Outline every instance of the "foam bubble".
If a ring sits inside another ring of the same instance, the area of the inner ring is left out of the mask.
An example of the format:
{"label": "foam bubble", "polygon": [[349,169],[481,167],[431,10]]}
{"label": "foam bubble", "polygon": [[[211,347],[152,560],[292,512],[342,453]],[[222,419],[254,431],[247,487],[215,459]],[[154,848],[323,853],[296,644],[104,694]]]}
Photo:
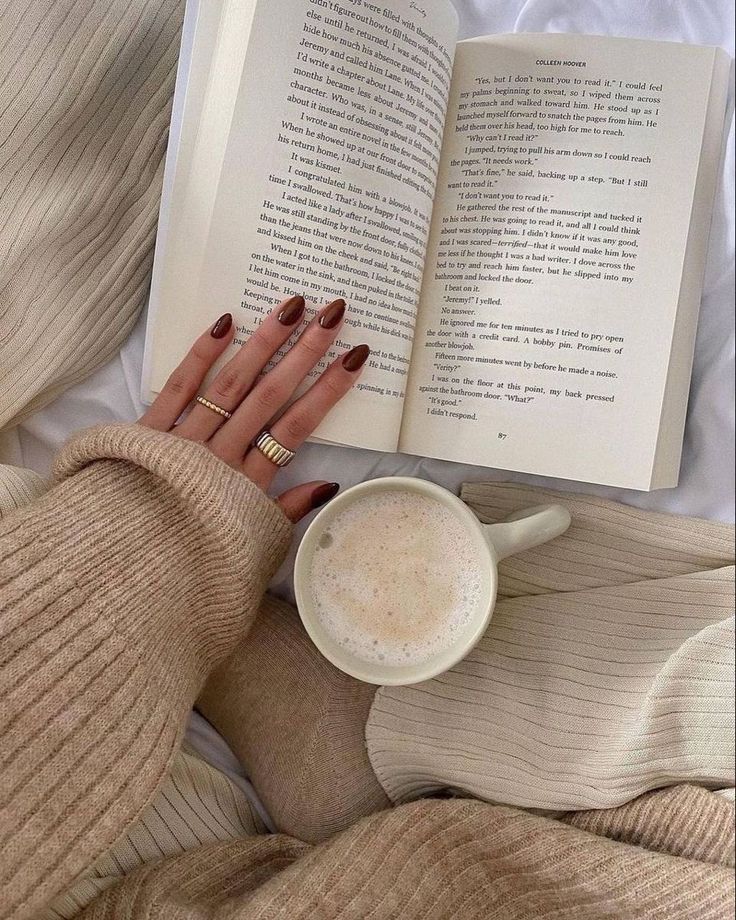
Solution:
{"label": "foam bubble", "polygon": [[323,627],[340,647],[367,662],[392,665],[420,665],[454,644],[467,628],[482,601],[483,559],[465,525],[440,502],[412,492],[390,491],[360,499],[335,518],[320,540],[312,561],[310,577],[315,612]]}

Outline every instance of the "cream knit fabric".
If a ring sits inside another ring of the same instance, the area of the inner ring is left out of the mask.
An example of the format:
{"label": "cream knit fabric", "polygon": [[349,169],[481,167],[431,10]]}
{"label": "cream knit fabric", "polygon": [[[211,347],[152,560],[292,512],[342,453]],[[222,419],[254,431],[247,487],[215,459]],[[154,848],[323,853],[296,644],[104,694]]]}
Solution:
{"label": "cream knit fabric", "polygon": [[366,730],[371,764],[389,798],[400,803],[445,786],[490,801],[541,809],[607,808],[622,804],[651,789],[689,780],[715,788],[734,785],[734,708],[733,529],[729,526],[637,511],[601,499],[553,493],[512,484],[466,486],[462,497],[487,521],[499,520],[516,509],[561,499],[574,515],[569,534],[503,563],[499,600],[488,631],[476,649],[450,673],[413,688],[381,688],[376,696]]}
{"label": "cream knit fabric", "polygon": [[104,3],[93,0],[8,0],[0,11],[0,194],[3,204],[0,220],[0,314],[3,318],[0,353],[0,428],[23,417],[114,355],[128,335],[147,296],[183,4],[176,0],[129,0],[125,3]]}
{"label": "cream knit fabric", "polygon": [[[0,430],[19,421],[114,356],[128,335],[147,297],[184,0],[52,0],[5,0],[0,6],[0,357]],[[3,466],[0,456],[0,514],[24,503],[29,490],[38,495],[39,477]]]}
{"label": "cream knit fabric", "polygon": [[30,470],[0,463],[0,519],[7,513],[23,506],[42,494],[46,490],[46,485],[41,477]]}

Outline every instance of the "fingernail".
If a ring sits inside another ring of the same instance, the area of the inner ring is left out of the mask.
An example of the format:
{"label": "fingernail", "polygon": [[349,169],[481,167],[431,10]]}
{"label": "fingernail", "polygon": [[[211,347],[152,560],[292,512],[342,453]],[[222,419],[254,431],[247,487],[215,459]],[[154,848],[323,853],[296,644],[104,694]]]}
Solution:
{"label": "fingernail", "polygon": [[329,483],[316,488],[312,495],[311,502],[312,511],[325,505],[337,495],[341,486],[337,483]]}
{"label": "fingernail", "polygon": [[356,372],[362,368],[370,355],[370,348],[366,345],[359,345],[343,357],[343,367],[350,372]]}
{"label": "fingernail", "polygon": [[216,339],[221,339],[225,337],[232,327],[233,317],[229,312],[220,317],[212,329],[211,336]]}
{"label": "fingernail", "polygon": [[335,329],[340,323],[345,315],[346,307],[346,302],[342,299],[337,299],[326,307],[323,311],[319,321],[320,326],[325,329],[330,330]]}
{"label": "fingernail", "polygon": [[280,323],[285,326],[293,326],[301,319],[304,314],[305,308],[305,299],[301,296],[294,296],[285,303],[278,317]]}

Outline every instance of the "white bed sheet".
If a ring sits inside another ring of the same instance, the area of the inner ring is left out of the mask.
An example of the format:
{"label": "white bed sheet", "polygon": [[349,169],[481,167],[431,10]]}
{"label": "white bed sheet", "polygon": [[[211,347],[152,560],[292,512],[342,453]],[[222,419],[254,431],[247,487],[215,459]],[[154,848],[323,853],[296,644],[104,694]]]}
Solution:
{"label": "white bed sheet", "polygon": [[[322,479],[339,481],[345,487],[379,476],[408,475],[427,478],[455,491],[463,481],[514,480],[597,494],[640,507],[727,521],[734,519],[734,138],[732,86],[730,96],[722,178],[718,188],[696,353],[680,487],[647,494],[540,478],[446,462],[310,444],[301,449],[298,461],[281,476],[284,489],[300,481]],[[734,0],[703,0],[678,3],[670,0],[472,0],[454,0],[461,20],[461,38],[512,31],[567,32],[617,35],[718,45],[734,56]],[[72,432],[87,425],[135,419],[144,409],[139,400],[144,324],[143,317],[116,359],[82,384],[73,388],[14,432],[4,446],[4,459],[48,473],[54,453]],[[274,591],[291,599],[291,557],[276,578]]]}

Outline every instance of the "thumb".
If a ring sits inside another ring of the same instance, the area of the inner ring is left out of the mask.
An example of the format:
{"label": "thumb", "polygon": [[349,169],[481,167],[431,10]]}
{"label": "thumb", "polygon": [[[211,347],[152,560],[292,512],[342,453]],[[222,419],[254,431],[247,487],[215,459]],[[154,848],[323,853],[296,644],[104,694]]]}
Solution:
{"label": "thumb", "polygon": [[319,482],[313,482],[308,484],[301,485],[281,495],[277,501],[288,518],[294,523],[298,522],[309,513],[325,505],[338,494],[340,487],[339,483]]}

